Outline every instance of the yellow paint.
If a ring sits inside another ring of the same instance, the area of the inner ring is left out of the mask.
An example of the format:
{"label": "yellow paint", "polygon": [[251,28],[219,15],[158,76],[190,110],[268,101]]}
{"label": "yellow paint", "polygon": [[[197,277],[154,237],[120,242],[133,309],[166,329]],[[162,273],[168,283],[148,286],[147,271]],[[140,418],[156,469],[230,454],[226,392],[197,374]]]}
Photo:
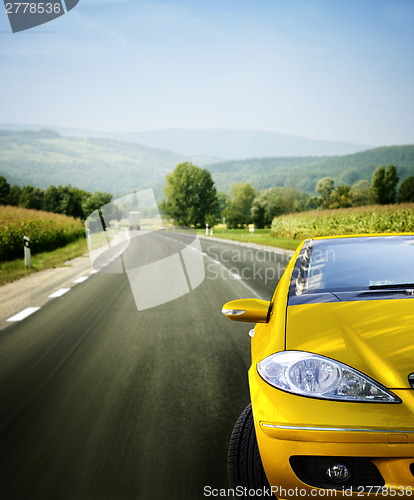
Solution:
{"label": "yellow paint", "polygon": [[228,318],[235,321],[250,322],[254,322],[267,323],[271,302],[258,299],[240,299],[228,302],[223,306],[222,313]]}

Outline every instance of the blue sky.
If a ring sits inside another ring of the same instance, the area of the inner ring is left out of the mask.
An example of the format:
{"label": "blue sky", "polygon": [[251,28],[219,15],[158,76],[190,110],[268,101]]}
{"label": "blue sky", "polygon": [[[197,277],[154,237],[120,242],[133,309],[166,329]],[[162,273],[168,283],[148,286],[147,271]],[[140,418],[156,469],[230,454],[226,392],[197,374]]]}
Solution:
{"label": "blue sky", "polygon": [[81,0],[74,9],[57,20],[25,32],[12,34],[4,9],[0,13],[0,123],[14,122],[64,126],[118,132],[176,128],[198,129],[203,128],[258,129],[322,139],[377,145],[414,143],[414,0],[342,0],[250,0],[180,0],[152,1],[130,0]]}

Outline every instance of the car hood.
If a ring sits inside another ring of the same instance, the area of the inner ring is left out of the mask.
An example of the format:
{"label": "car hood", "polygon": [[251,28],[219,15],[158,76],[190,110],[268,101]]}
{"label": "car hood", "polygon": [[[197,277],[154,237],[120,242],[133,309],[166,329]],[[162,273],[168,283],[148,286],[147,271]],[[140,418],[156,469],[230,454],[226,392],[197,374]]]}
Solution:
{"label": "car hood", "polygon": [[287,310],[286,337],[286,349],[306,351],[323,355],[342,362],[366,374],[391,389],[412,389],[407,377],[414,372],[414,299],[397,300],[389,299],[387,300],[370,300],[312,304],[289,306]]}

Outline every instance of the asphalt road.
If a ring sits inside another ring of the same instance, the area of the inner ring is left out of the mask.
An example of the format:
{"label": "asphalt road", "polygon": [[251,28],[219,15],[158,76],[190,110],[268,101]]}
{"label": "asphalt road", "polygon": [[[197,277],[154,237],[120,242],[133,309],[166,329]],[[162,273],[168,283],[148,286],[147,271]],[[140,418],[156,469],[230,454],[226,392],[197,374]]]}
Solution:
{"label": "asphalt road", "polygon": [[191,292],[173,301],[142,311],[137,310],[127,275],[98,273],[63,296],[52,300],[34,314],[0,332],[0,498],[13,500],[168,499],[202,499],[204,486],[227,488],[227,447],[234,423],[249,400],[247,376],[250,360],[248,331],[253,325],[228,321],[221,313],[221,307],[228,300],[252,296],[269,299],[288,258],[283,254],[268,253],[214,240],[202,240],[206,276],[202,284]]}

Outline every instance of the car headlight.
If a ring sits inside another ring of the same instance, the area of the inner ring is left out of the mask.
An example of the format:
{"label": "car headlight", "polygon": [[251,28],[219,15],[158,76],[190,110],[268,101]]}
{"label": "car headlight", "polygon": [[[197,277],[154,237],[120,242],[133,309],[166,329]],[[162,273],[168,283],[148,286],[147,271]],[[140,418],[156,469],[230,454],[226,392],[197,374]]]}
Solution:
{"label": "car headlight", "polygon": [[362,373],[340,362],[315,354],[299,351],[283,351],[264,358],[257,366],[258,372],[263,379],[271,385],[279,389],[299,395],[316,398],[333,400],[384,403],[401,403],[400,399],[381,385]]}

